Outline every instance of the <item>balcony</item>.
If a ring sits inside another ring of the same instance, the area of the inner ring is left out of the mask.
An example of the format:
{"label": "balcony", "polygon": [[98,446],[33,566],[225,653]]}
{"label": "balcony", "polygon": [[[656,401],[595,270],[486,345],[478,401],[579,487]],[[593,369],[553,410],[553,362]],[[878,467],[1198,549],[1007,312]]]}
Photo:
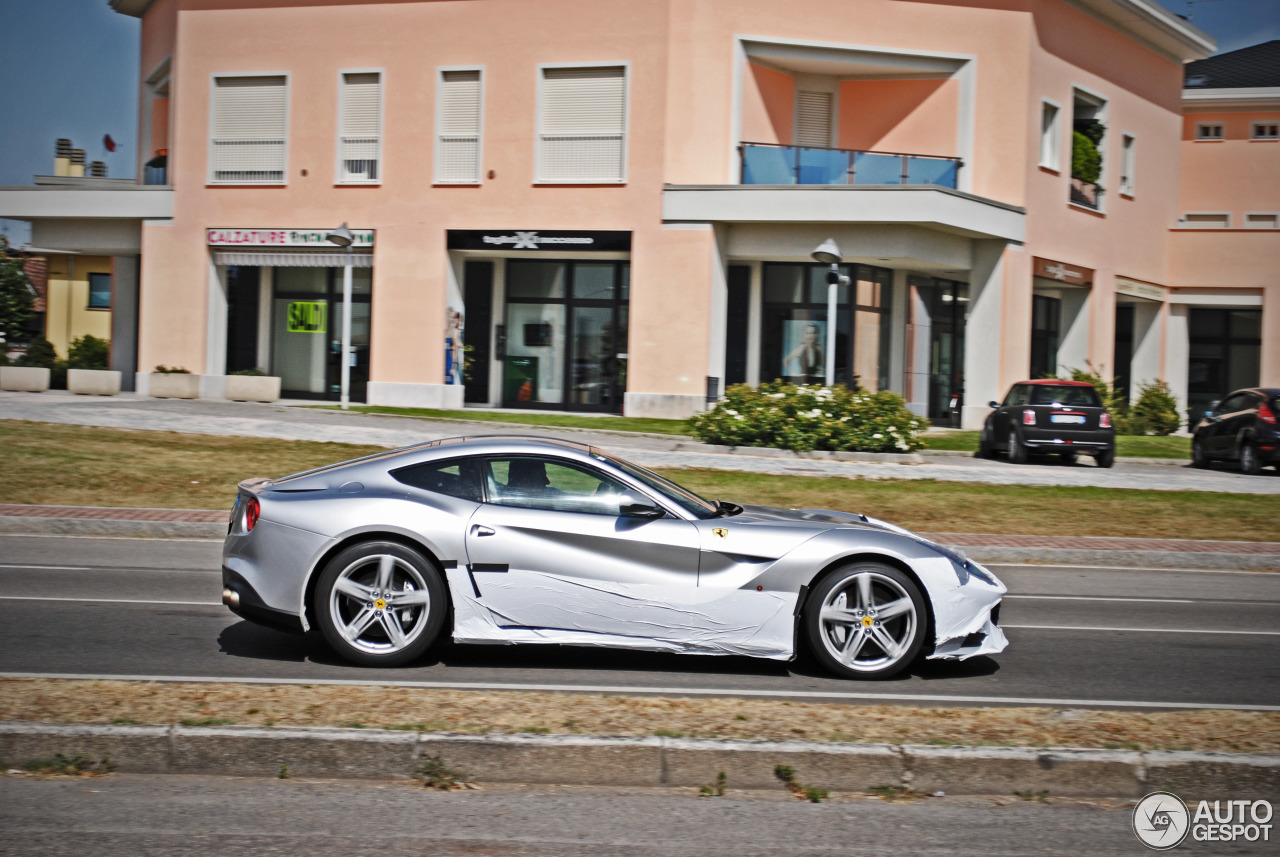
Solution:
{"label": "balcony", "polygon": [[742,143],[740,149],[742,166],[740,182],[744,185],[926,185],[957,189],[958,173],[962,163],[961,158],[877,151],[789,146],[763,143]]}

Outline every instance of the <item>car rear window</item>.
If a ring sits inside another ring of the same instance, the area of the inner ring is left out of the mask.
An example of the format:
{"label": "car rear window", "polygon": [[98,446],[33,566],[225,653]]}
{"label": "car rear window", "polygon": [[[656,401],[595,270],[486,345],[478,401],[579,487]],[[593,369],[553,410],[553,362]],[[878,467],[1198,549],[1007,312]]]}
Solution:
{"label": "car rear window", "polygon": [[1031,387],[1030,405],[1056,405],[1090,407],[1100,407],[1101,403],[1096,390],[1091,386],[1061,385],[1035,385]]}

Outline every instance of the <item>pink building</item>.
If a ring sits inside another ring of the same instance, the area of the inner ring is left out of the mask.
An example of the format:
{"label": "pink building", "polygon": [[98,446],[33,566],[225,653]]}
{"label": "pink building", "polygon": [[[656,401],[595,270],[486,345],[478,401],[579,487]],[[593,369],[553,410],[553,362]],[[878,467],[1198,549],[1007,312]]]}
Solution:
{"label": "pink building", "polygon": [[[203,375],[204,393],[219,396],[226,373],[256,367],[280,376],[287,395],[334,398],[339,380],[342,266],[354,265],[352,397],[372,404],[441,407],[469,404],[685,417],[731,382],[825,381],[831,342],[834,379],[898,392],[922,415],[975,427],[1012,381],[1091,364],[1128,387],[1167,378],[1184,405],[1214,386],[1280,382],[1280,145],[1253,133],[1280,123],[1280,81],[1223,89],[1212,81],[1183,90],[1185,62],[1220,63],[1207,36],[1148,0],[551,0],[400,0],[110,0],[117,12],[142,18],[140,173],[151,196],[104,189],[97,200],[2,189],[0,215],[31,219],[41,247],[132,224],[139,278],[116,286],[137,299],[134,368],[178,364]],[[834,238],[853,284],[831,297],[813,248]],[[350,254],[328,245],[324,234],[345,221],[357,235]],[[1223,128],[1219,143],[1199,135],[1204,124]]]}

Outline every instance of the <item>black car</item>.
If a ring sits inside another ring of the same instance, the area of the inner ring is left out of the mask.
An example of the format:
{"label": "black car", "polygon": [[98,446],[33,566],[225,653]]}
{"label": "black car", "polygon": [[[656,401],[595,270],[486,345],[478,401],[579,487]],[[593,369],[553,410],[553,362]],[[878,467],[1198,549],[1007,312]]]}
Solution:
{"label": "black car", "polygon": [[1232,393],[1219,402],[1215,402],[1194,429],[1191,456],[1194,467],[1207,467],[1212,460],[1236,461],[1244,474],[1256,474],[1263,466],[1280,466],[1280,388],[1247,388]]}
{"label": "black car", "polygon": [[1005,451],[1012,463],[1025,463],[1032,452],[1047,452],[1059,455],[1064,461],[1074,462],[1080,452],[1094,457],[1099,466],[1109,468],[1115,461],[1115,435],[1110,416],[1103,406],[1095,388],[1086,382],[1047,379],[1024,381],[1013,385],[1002,403],[989,402],[994,410],[986,419],[979,441],[979,457],[989,457],[996,451]]}

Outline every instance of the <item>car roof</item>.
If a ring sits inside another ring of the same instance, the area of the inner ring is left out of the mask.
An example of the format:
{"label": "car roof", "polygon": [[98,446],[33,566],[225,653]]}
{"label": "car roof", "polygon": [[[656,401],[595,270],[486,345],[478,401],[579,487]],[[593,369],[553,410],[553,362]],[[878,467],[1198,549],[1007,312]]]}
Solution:
{"label": "car roof", "polygon": [[1035,385],[1076,386],[1093,387],[1092,383],[1084,381],[1049,379],[1035,379],[1024,381],[1016,382],[1016,385]]}

